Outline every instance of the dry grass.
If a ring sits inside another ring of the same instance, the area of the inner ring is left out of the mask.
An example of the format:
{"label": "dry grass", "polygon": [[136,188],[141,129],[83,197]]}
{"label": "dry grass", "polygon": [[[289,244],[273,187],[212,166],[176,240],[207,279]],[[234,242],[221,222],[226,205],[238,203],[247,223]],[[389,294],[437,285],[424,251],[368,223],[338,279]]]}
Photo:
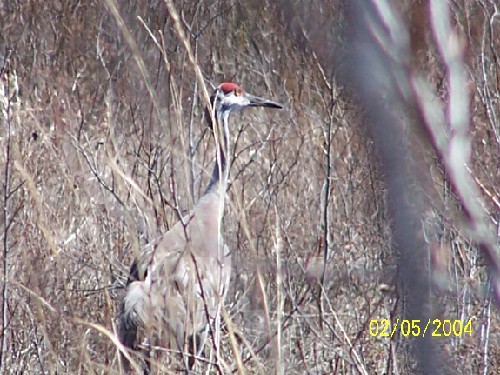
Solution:
{"label": "dry grass", "polygon": [[[200,83],[164,2],[121,1],[115,6],[124,23],[109,10],[114,1],[84,2],[77,1],[11,2],[0,6],[2,55],[9,60],[9,71],[2,70],[3,98],[0,137],[3,211],[1,218],[2,325],[1,370],[9,374],[118,373],[113,322],[131,260],[145,243],[177,222],[179,215],[190,210],[209,179],[214,143],[202,117],[205,103]],[[313,2],[301,23],[290,17],[289,9],[268,1],[242,2],[223,0],[210,2],[174,2],[200,70],[213,83],[234,79],[251,93],[272,98],[287,106],[281,113],[260,111],[232,117],[234,153],[224,227],[225,238],[235,255],[232,285],[226,304],[227,315],[222,360],[227,369],[236,370],[238,356],[245,373],[324,374],[413,373],[415,362],[409,349],[412,341],[398,334],[392,338],[372,337],[369,332],[370,319],[397,319],[404,308],[404,296],[395,280],[398,268],[387,215],[385,190],[371,139],[362,123],[362,112],[327,67],[329,45],[342,46],[338,31],[343,25],[341,1],[324,2],[325,13],[314,13],[319,2]],[[426,195],[422,231],[425,235],[433,315],[442,319],[472,320],[473,335],[444,337],[438,342],[453,373],[496,373],[499,367],[499,313],[490,298],[485,263],[464,228],[462,208],[419,127],[412,130],[411,148],[419,152],[417,179]],[[472,174],[485,200],[484,213],[491,225],[498,227],[500,126],[497,121],[499,24],[489,0],[454,2],[453,13],[456,30],[466,44],[471,100]],[[413,69],[428,76],[432,90],[445,100],[449,92],[430,32],[426,6],[410,0],[401,5],[411,32]],[[328,260],[323,287],[321,282],[325,254]],[[321,14],[336,22],[321,22]]]}

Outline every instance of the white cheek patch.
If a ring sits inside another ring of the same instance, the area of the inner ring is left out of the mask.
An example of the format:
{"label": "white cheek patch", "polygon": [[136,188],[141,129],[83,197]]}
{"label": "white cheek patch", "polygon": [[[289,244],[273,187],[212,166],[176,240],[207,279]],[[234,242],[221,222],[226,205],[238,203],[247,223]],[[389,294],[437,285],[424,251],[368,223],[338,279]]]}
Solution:
{"label": "white cheek patch", "polygon": [[233,109],[236,109],[247,106],[249,104],[249,100],[243,96],[237,96],[233,94],[224,98],[224,105]]}

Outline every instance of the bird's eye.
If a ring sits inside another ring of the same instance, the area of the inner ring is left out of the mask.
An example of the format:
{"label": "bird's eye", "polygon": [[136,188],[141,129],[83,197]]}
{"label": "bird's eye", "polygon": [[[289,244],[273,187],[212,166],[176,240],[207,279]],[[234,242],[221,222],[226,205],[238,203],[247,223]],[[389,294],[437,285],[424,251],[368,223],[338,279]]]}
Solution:
{"label": "bird's eye", "polygon": [[235,90],[234,93],[235,96],[240,96],[241,93],[239,91]]}

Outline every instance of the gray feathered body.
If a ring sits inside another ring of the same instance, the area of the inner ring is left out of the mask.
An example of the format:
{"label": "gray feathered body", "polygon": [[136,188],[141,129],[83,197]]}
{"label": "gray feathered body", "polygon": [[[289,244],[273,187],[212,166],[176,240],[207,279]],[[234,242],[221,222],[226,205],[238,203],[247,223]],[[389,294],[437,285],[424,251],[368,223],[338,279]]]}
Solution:
{"label": "gray feathered body", "polygon": [[205,330],[209,319],[215,318],[227,292],[230,277],[231,257],[229,250],[224,244],[219,230],[221,217],[214,217],[213,213],[221,210],[221,200],[217,191],[210,191],[201,198],[191,215],[175,225],[170,231],[163,235],[154,243],[148,246],[131,268],[131,275],[121,307],[118,325],[118,336],[123,345],[129,348],[135,349],[139,328],[152,335],[165,346],[185,351],[190,336]]}

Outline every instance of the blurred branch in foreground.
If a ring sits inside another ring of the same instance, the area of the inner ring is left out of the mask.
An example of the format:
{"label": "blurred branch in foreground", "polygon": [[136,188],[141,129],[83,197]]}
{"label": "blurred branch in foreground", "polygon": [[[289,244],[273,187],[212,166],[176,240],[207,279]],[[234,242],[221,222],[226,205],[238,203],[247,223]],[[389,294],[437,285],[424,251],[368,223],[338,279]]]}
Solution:
{"label": "blurred branch in foreground", "polygon": [[446,2],[433,0],[430,3],[430,17],[436,45],[446,69],[449,88],[447,107],[437,104],[437,99],[422,79],[418,77],[413,77],[412,82],[420,110],[425,120],[425,125],[451,185],[461,205],[467,221],[468,236],[478,247],[486,261],[491,279],[491,284],[496,302],[500,305],[500,262],[496,248],[495,238],[487,223],[484,213],[485,206],[469,169],[470,161],[471,140],[469,130],[469,122],[470,116],[468,83],[466,68],[463,58],[463,43],[453,31],[450,19],[449,7]]}
{"label": "blurred branch in foreground", "polygon": [[[409,129],[411,109],[407,102],[411,92],[407,70],[409,55],[409,39],[405,28],[387,1],[372,0],[374,1],[354,1],[348,13],[351,27],[346,33],[352,49],[348,51],[349,63],[345,65],[347,83],[352,85],[365,110],[366,122],[376,144],[387,189],[387,210],[391,219],[394,244],[399,253],[399,277],[404,289],[406,318],[427,321],[433,317],[430,301],[429,269],[426,265],[427,251],[421,228],[424,202],[419,188],[411,174],[412,159],[408,150],[409,146],[406,135]],[[445,373],[435,337],[428,336],[415,338],[414,351],[420,372],[427,374],[438,374]]]}
{"label": "blurred branch in foreground", "polygon": [[[410,133],[411,114],[419,110],[417,117],[423,118],[423,126],[428,132],[441,164],[467,219],[467,230],[471,240],[477,244],[487,262],[496,301],[500,303],[500,265],[496,251],[494,238],[484,219],[481,198],[468,168],[470,161],[469,109],[468,84],[462,53],[462,46],[457,36],[452,30],[447,2],[439,0],[430,2],[431,25],[435,42],[441,59],[444,64],[449,89],[447,107],[439,102],[426,81],[412,73],[409,68],[410,51],[408,34],[390,2],[383,0],[360,1],[353,3],[348,13],[350,28],[347,32],[347,45],[351,46],[349,63],[344,65],[348,84],[352,84],[355,93],[364,105],[366,120],[377,146],[388,191],[388,211],[391,218],[395,244],[399,252],[400,281],[405,288],[407,318],[426,320],[431,319],[429,271],[426,265],[426,252],[420,224],[424,207],[418,184],[412,175],[411,168],[413,157],[406,133]],[[428,336],[416,338],[414,349],[420,370],[426,374],[446,372],[434,338]]]}

